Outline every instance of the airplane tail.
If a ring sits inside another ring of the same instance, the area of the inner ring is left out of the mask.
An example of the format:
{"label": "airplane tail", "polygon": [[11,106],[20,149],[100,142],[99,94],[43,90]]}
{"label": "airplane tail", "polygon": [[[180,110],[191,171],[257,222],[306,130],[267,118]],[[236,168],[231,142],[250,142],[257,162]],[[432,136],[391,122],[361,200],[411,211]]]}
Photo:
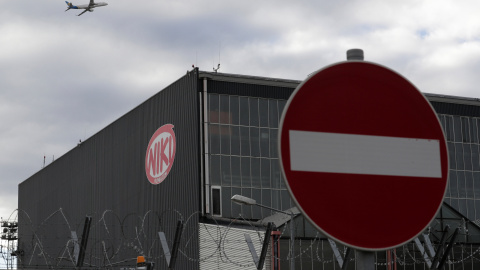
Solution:
{"label": "airplane tail", "polygon": [[73,7],[73,3],[66,1],[65,1],[68,7],[65,11],[67,11]]}

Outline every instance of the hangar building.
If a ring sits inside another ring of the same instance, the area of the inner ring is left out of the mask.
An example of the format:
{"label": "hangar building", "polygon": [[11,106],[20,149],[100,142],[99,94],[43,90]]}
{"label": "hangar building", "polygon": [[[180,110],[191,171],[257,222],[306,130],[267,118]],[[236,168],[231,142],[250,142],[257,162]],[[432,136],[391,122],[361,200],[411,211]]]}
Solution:
{"label": "hangar building", "polygon": [[[245,236],[249,235],[259,257],[265,237],[266,221],[274,221],[274,226],[263,269],[290,269],[292,258],[297,269],[341,269],[330,242],[299,215],[294,218],[257,206],[237,205],[230,200],[236,193],[254,199],[263,206],[298,214],[282,178],[278,159],[277,142],[279,121],[286,102],[300,81],[200,71],[196,68],[69,151],[19,185],[19,239],[17,256],[18,268],[33,269],[82,268],[123,269],[135,267],[137,256],[142,255],[158,269],[166,269],[173,261],[176,269],[257,269]],[[437,217],[425,233],[438,255],[442,255],[440,248],[447,249],[454,229],[459,228],[444,263],[446,269],[474,269],[480,267],[480,118],[480,103],[478,99],[431,94],[425,94],[437,113],[446,135],[450,161],[450,181],[444,203]],[[376,269],[427,269],[428,263],[420,249],[413,242],[390,251],[376,253]],[[355,269],[355,256],[345,259],[350,262],[346,269]],[[344,255],[346,248],[337,244],[338,251]],[[421,238],[422,247],[428,249],[428,241]],[[451,227],[446,234],[446,225]]]}

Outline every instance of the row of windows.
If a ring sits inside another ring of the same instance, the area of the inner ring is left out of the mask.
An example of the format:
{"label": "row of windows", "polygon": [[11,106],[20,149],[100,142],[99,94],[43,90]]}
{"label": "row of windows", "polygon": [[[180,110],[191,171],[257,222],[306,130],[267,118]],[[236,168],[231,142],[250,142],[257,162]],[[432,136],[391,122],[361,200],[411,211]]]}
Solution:
{"label": "row of windows", "polygon": [[455,142],[459,142],[480,143],[480,137],[479,139],[480,129],[480,119],[476,118],[455,116],[447,115],[439,115],[439,118],[445,132],[446,137],[447,141]]}
{"label": "row of windows", "polygon": [[282,177],[278,159],[257,158],[216,155],[209,155],[210,175],[210,183],[213,185],[240,187],[251,187],[277,189],[285,189],[286,187]]}
{"label": "row of windows", "polygon": [[224,95],[209,94],[208,106],[210,123],[219,123],[223,124],[247,126],[277,128],[282,113],[286,103],[285,100],[266,99],[250,97],[244,97]]}
{"label": "row of windows", "polygon": [[447,142],[448,150],[449,153],[450,169],[460,170],[475,171],[480,171],[480,145],[467,143],[459,143]]}
{"label": "row of windows", "polygon": [[248,219],[259,219],[271,215],[271,211],[260,207],[240,206],[231,202],[231,197],[236,194],[255,199],[258,203],[277,209],[287,209],[292,207],[292,203],[281,174],[278,157],[278,126],[286,101],[281,100],[209,94],[208,100],[209,168],[210,183],[212,187],[212,214],[228,217],[242,217]]}
{"label": "row of windows", "polygon": [[474,221],[478,219],[480,215],[476,214],[480,212],[480,200],[465,199],[449,198],[445,198],[445,202],[452,206],[455,209],[461,213],[465,216],[470,220]]}
{"label": "row of windows", "polygon": [[477,216],[480,216],[480,200],[475,200],[475,198],[480,199],[480,162],[479,158],[480,152],[478,135],[480,134],[479,130],[480,126],[479,119],[475,118],[446,115],[439,115],[439,119],[444,131],[446,137],[449,155],[450,168],[449,177],[449,185],[445,197],[445,201],[471,220],[475,220]]}
{"label": "row of windows", "polygon": [[[251,97],[231,96],[227,95],[209,94],[208,106],[209,114],[209,123],[215,123],[248,126],[277,128],[281,116],[287,100],[266,99]],[[480,143],[480,139],[478,135],[480,134],[480,119],[476,118],[445,115],[439,115],[439,119],[444,129],[447,141],[458,142],[463,142]]]}
{"label": "row of windows", "polygon": [[209,154],[217,154],[243,156],[278,158],[278,145],[278,129],[252,127],[234,126],[227,125],[209,124]]}
{"label": "row of windows", "polygon": [[[290,198],[281,175],[278,160],[278,126],[281,115],[286,103],[286,100],[263,99],[259,98],[209,94],[208,102],[209,116],[209,149],[210,183],[221,187],[222,212],[224,216],[235,216],[241,212],[240,208],[230,202],[231,195],[238,194],[253,198],[265,205],[280,209],[287,209],[290,204]],[[448,142],[450,165],[450,181],[446,197],[457,210],[471,218],[480,217],[480,205],[475,199],[480,199],[480,141],[479,137],[480,119],[447,115],[438,115]],[[253,210],[242,209],[243,213],[254,218],[259,218],[266,215],[259,216],[260,208]],[[273,199],[272,191],[278,193],[278,199]]]}
{"label": "row of windows", "polygon": [[[251,127],[236,126],[213,124],[209,124],[209,154],[235,155],[240,156],[263,157],[278,158],[278,129]],[[480,145],[468,143],[461,143],[447,142],[450,157],[450,169],[474,171],[480,171]]]}
{"label": "row of windows", "polygon": [[456,171],[450,169],[449,178],[449,186],[446,193],[446,197],[455,198],[476,199],[480,199],[480,172]]}
{"label": "row of windows", "polygon": [[445,201],[464,215],[473,220],[480,216],[480,147],[479,143],[480,125],[480,119],[476,118],[445,115],[439,115],[439,119],[445,133],[448,148],[450,165],[449,180],[449,185],[445,197]]}

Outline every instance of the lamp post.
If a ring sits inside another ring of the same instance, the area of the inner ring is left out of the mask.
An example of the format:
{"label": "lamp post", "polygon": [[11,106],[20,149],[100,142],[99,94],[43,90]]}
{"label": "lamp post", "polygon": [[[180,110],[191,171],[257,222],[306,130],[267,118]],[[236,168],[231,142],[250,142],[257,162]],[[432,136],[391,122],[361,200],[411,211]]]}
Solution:
{"label": "lamp post", "polygon": [[294,240],[295,236],[294,235],[295,233],[293,223],[293,219],[295,215],[293,212],[286,212],[281,210],[275,209],[271,207],[263,205],[257,203],[255,199],[249,198],[241,195],[235,194],[237,195],[232,196],[231,200],[235,203],[239,204],[240,205],[254,205],[271,210],[277,212],[285,214],[290,216],[290,252],[290,270],[295,270],[294,248]]}

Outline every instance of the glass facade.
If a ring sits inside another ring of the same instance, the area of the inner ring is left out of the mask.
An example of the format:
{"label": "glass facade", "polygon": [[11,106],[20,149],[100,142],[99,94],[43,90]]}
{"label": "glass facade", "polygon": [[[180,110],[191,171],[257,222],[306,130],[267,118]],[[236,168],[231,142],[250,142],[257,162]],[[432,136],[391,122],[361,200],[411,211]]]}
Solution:
{"label": "glass facade", "polygon": [[221,202],[222,216],[227,217],[237,217],[241,214],[245,219],[258,219],[271,215],[271,211],[259,207],[241,206],[232,203],[230,199],[233,195],[238,194],[255,199],[258,203],[278,209],[287,209],[293,206],[281,175],[278,158],[277,147],[278,125],[286,100],[269,99],[228,95],[208,94],[208,133],[210,184],[214,186],[222,186],[222,198]]}
{"label": "glass facade", "polygon": [[[278,127],[281,115],[287,101],[285,100],[218,94],[208,94],[208,144],[209,148],[210,186],[221,186],[221,215],[225,217],[237,217],[241,214],[245,219],[259,219],[271,215],[271,211],[260,207],[240,206],[232,203],[230,199],[235,193],[255,199],[258,203],[278,209],[284,210],[294,206],[291,200],[281,175],[278,158]],[[450,179],[445,201],[455,209],[473,221],[480,220],[480,118],[447,115],[442,114],[438,116],[444,129],[448,145],[450,165]]]}
{"label": "glass facade", "polygon": [[439,115],[440,120],[445,132],[448,146],[450,166],[449,177],[449,187],[444,200],[455,209],[468,218],[473,221],[480,220],[480,170],[479,151],[480,118],[446,115]]}

